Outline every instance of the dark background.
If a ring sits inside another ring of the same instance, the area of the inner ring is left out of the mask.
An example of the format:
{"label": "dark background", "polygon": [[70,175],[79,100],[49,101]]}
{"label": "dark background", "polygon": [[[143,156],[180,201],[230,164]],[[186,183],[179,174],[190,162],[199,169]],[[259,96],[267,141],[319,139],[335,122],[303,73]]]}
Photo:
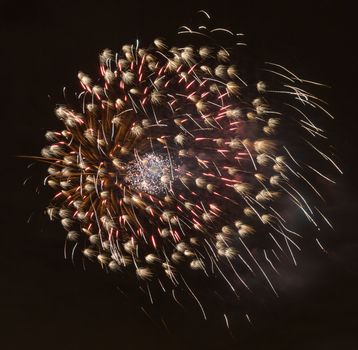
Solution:
{"label": "dark background", "polygon": [[[100,2],[84,1],[33,1],[23,5],[18,1],[0,1],[2,63],[0,74],[1,92],[0,127],[2,147],[1,182],[1,212],[0,265],[3,271],[0,277],[0,349],[7,349],[199,349],[358,349],[357,333],[358,289],[356,250],[358,246],[356,185],[357,167],[357,58],[355,51],[357,44],[356,15],[349,2],[339,1],[171,1],[105,1]],[[250,306],[252,326],[246,321],[239,310],[231,313],[231,334],[226,328],[222,315],[204,322],[195,305],[183,311],[174,310],[163,301],[160,314],[153,311],[149,319],[140,308],[143,301],[136,291],[116,277],[106,275],[96,266],[89,265],[84,273],[80,261],[74,265],[63,259],[62,249],[65,233],[58,225],[49,223],[42,213],[50,194],[42,185],[43,166],[37,165],[27,168],[31,161],[15,158],[16,155],[37,155],[46,142],[43,136],[46,130],[60,127],[53,114],[55,102],[62,102],[62,90],[64,86],[76,88],[76,75],[79,69],[92,73],[96,72],[98,51],[107,47],[117,50],[125,43],[131,43],[138,37],[145,46],[156,36],[173,38],[177,28],[190,22],[198,9],[208,9],[217,25],[246,33],[249,55],[257,59],[262,57],[291,68],[305,78],[326,83],[333,87],[320,93],[330,103],[330,110],[337,118],[326,126],[345,174],[338,178],[338,185],[329,194],[328,211],[336,229],[328,238],[328,255],[318,250],[313,255],[303,255],[298,267],[285,276],[279,301],[263,300]],[[126,297],[120,289],[127,288]],[[22,181],[30,177],[24,187]],[[35,193],[38,186],[41,194]]]}

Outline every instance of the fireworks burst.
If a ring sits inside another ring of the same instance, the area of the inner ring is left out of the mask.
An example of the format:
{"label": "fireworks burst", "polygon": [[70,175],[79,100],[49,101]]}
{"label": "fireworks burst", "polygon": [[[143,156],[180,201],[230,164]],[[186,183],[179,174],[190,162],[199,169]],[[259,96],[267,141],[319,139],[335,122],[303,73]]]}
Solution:
{"label": "fireworks burst", "polygon": [[46,183],[57,191],[48,210],[51,219],[59,218],[67,232],[67,249],[80,249],[85,257],[99,262],[103,268],[114,271],[131,270],[141,279],[161,283],[165,280],[174,287],[183,286],[196,298],[185,277],[189,270],[204,276],[217,276],[236,293],[242,288],[251,289],[244,277],[247,273],[262,277],[269,287],[277,293],[266,269],[277,271],[280,261],[296,263],[296,255],[301,248],[302,233],[296,232],[295,225],[304,216],[312,225],[311,237],[321,245],[317,235],[321,223],[330,223],[317,204],[322,197],[315,184],[319,178],[329,182],[335,182],[318,168],[320,160],[339,170],[332,157],[315,146],[325,140],[324,132],[316,123],[319,114],[328,114],[323,101],[306,91],[305,85],[318,84],[302,79],[284,67],[270,62],[256,74],[266,78],[255,80],[239,66],[242,42],[227,48],[216,43],[213,36],[223,32],[234,41],[243,37],[224,29],[194,28],[182,27],[179,33],[187,38],[200,37],[205,44],[197,46],[170,47],[163,39],[157,39],[147,48],[129,44],[116,53],[106,48],[99,56],[100,77],[94,81],[84,72],[77,73],[83,91],[78,96],[78,104],[57,106],[56,115],[64,124],[64,130],[47,132],[46,137],[52,144],[42,150],[42,157],[50,164]]}

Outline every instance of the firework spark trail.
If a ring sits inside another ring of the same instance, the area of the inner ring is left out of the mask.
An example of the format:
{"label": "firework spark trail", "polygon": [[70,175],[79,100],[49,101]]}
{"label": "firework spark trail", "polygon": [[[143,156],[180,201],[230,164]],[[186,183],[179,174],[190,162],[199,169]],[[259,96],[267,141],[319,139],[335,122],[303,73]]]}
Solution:
{"label": "firework spark trail", "polygon": [[[242,37],[222,28],[194,28],[182,27],[180,33],[186,37],[199,36],[205,43],[201,46],[170,47],[163,39],[156,39],[149,48],[126,44],[117,54],[106,48],[99,56],[100,78],[93,80],[81,71],[78,76],[83,91],[78,95],[78,104],[57,106],[56,114],[66,127],[61,131],[48,131],[45,136],[51,144],[42,150],[40,159],[50,164],[45,182],[57,191],[47,211],[51,219],[58,218],[68,233],[64,253],[73,244],[71,255],[73,261],[76,247],[81,247],[84,256],[113,271],[132,270],[140,280],[148,281],[156,277],[161,286],[165,276],[172,285],[173,297],[179,305],[173,290],[183,282],[199,305],[206,318],[203,307],[183,277],[187,268],[207,276],[221,277],[235,294],[242,287],[251,290],[241,275],[244,270],[259,278],[260,274],[277,296],[276,289],[261,264],[267,261],[275,273],[280,274],[267,254],[270,250],[278,262],[289,254],[296,265],[296,260],[291,247],[299,249],[302,234],[293,229],[295,221],[285,207],[297,208],[312,225],[312,237],[322,222],[331,225],[315,200],[323,200],[312,173],[334,183],[319,167],[318,161],[312,167],[311,154],[313,149],[325,164],[342,173],[332,156],[319,149],[315,137],[324,135],[324,131],[313,123],[318,112],[332,116],[317,102],[323,102],[305,90],[305,83],[317,84],[300,78],[289,70],[277,64],[266,62],[270,69],[261,70],[268,80],[253,80],[236,63],[241,54],[241,42],[226,47],[216,44],[213,36],[218,32],[235,40]],[[257,238],[265,242],[262,256],[254,252]],[[315,220],[312,207],[320,214]],[[308,202],[313,196],[317,196],[312,205]],[[152,295],[147,283],[147,290],[152,303]],[[204,10],[201,15],[210,17]]]}

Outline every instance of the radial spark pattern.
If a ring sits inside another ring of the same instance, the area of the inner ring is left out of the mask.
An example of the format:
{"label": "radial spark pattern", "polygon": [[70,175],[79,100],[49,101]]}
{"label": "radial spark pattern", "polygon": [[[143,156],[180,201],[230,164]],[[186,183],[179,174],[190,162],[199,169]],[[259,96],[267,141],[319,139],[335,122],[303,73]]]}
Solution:
{"label": "radial spark pattern", "polygon": [[[42,155],[49,163],[47,183],[58,191],[47,211],[51,218],[59,218],[68,232],[67,246],[81,250],[84,256],[114,271],[131,270],[141,279],[161,282],[167,278],[171,285],[185,284],[185,274],[189,271],[206,276],[217,276],[234,291],[250,287],[245,279],[246,273],[261,277],[276,294],[267,270],[277,271],[279,261],[296,263],[296,255],[300,249],[302,234],[296,231],[295,224],[305,218],[313,226],[308,235],[317,240],[320,223],[329,223],[318,205],[321,195],[316,186],[317,179],[334,182],[318,168],[321,160],[338,169],[332,158],[315,145],[325,140],[324,131],[315,124],[319,114],[328,114],[322,101],[306,91],[304,85],[311,84],[279,65],[268,63],[266,68],[250,76],[240,66],[241,45],[225,49],[209,37],[220,31],[230,33],[222,29],[209,30],[203,27],[195,31],[185,27],[180,32],[190,38],[197,33],[208,43],[198,46],[170,47],[160,38],[147,48],[125,44],[117,54],[107,49],[100,54],[100,76],[94,80],[81,71],[78,75],[82,90],[78,97],[79,104],[57,106],[56,114],[66,127],[61,131],[49,132],[45,135],[52,144],[42,150]],[[255,78],[260,74],[268,79]]]}

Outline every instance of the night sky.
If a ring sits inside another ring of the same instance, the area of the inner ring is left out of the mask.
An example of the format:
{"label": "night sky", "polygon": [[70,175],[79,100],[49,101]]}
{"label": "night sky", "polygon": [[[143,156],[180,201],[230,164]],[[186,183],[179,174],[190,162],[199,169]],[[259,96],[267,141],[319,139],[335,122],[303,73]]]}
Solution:
{"label": "night sky", "polygon": [[[1,94],[1,138],[3,155],[1,169],[1,218],[0,349],[8,349],[181,349],[358,349],[357,320],[358,305],[357,252],[358,244],[356,219],[357,213],[357,95],[356,16],[348,1],[149,1],[106,1],[96,2],[88,1],[31,1],[24,5],[17,1],[1,1],[0,42],[3,62],[0,70]],[[327,191],[327,211],[336,229],[327,233],[327,255],[318,249],[309,249],[299,258],[299,266],[284,269],[279,299],[258,296],[256,300],[241,306],[224,305],[230,317],[230,332],[226,327],[220,306],[212,305],[212,317],[204,321],[195,303],[189,302],[184,310],[163,298],[154,309],[135,285],[120,275],[106,274],[95,264],[87,263],[85,272],[79,258],[74,265],[63,258],[64,231],[59,224],[50,222],[43,213],[52,192],[41,184],[47,168],[39,163],[27,168],[32,161],[16,158],[17,155],[37,155],[46,143],[44,132],[61,126],[53,113],[55,103],[63,102],[62,91],[64,86],[76,90],[78,70],[96,74],[98,52],[107,47],[118,51],[124,43],[133,43],[137,38],[145,45],[158,36],[174,39],[178,26],[190,23],[199,8],[210,12],[216,25],[246,33],[247,56],[259,61],[264,59],[290,67],[302,77],[331,85],[331,89],[321,89],[319,95],[329,102],[330,110],[337,118],[332,122],[327,119],[326,128],[344,172],[343,176],[337,176],[337,185]],[[245,320],[243,310],[249,310],[252,325]],[[141,311],[143,305],[149,314]]]}

